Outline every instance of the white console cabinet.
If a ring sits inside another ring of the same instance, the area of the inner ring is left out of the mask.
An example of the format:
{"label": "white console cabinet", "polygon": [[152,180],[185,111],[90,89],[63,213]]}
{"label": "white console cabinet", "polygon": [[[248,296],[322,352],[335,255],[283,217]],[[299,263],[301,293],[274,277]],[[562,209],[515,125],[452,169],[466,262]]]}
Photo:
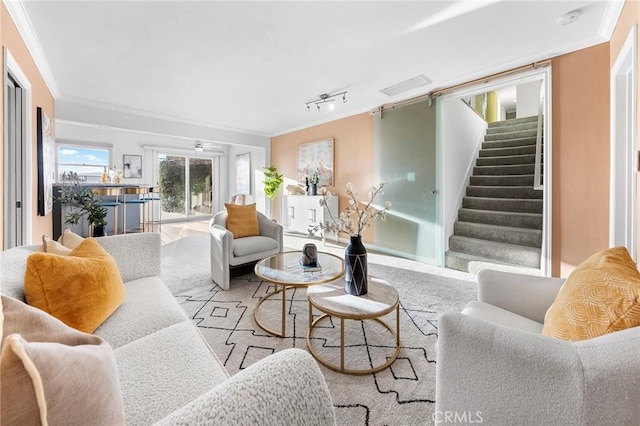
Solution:
{"label": "white console cabinet", "polygon": [[[283,225],[286,230],[307,234],[310,229],[321,223],[331,222],[330,212],[336,219],[338,215],[338,198],[334,196],[327,199],[327,206],[320,206],[321,196],[291,195],[286,195],[282,197],[282,216]],[[315,232],[315,236],[321,236],[321,229]]]}

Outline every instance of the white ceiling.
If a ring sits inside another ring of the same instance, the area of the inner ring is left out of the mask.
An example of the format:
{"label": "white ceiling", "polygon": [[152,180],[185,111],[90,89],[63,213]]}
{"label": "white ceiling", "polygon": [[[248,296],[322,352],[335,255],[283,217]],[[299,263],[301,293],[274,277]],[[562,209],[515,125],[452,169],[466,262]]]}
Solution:
{"label": "white ceiling", "polygon": [[[48,85],[55,88],[55,99],[93,105],[270,136],[375,108],[382,104],[415,96],[429,91],[606,41],[609,21],[615,21],[619,7],[603,1],[441,1],[407,2],[396,1],[348,2],[96,1],[68,2],[27,0],[23,4],[51,72]],[[391,98],[378,90],[424,73],[434,83]],[[334,111],[306,111],[305,102],[321,95],[347,90],[347,103],[338,102]],[[563,27],[556,23],[561,14],[582,8],[582,17],[572,24]]]}

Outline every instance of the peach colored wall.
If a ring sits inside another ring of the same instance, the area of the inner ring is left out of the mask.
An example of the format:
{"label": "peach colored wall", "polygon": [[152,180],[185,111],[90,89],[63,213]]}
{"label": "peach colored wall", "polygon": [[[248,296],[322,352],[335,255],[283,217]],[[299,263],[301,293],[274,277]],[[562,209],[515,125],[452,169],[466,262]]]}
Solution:
{"label": "peach colored wall", "polygon": [[[552,276],[567,276],[573,268],[593,253],[608,246],[609,170],[609,42],[552,59],[553,162],[552,237]],[[336,144],[335,162],[337,191],[340,195],[340,210],[344,208],[345,199],[343,186],[349,181],[360,187],[369,186],[373,177],[373,118],[367,114],[362,114],[272,138],[272,161],[288,179],[295,181],[297,166],[297,144],[334,137]],[[279,217],[279,202],[274,216]]]}
{"label": "peach colored wall", "polygon": [[[628,36],[632,27],[640,22],[640,2],[636,1],[626,1],[610,41],[610,67],[613,67]],[[635,224],[636,222],[636,230],[640,230],[640,173],[636,173],[636,204],[637,202]],[[636,125],[636,143],[638,146],[638,137],[637,126],[640,122],[640,108],[637,108]],[[640,73],[638,73],[638,79],[636,82],[636,100],[638,96],[638,87],[640,87]],[[640,247],[640,232],[636,232],[636,247]],[[640,49],[640,31],[637,31],[637,45]]]}
{"label": "peach colored wall", "polygon": [[[271,138],[271,161],[285,177],[283,188],[286,194],[286,185],[297,182],[297,162],[298,144],[322,140],[330,138],[334,138],[334,187],[328,189],[340,196],[339,203],[339,211],[343,211],[346,207],[347,200],[344,186],[350,181],[358,189],[363,189],[373,186],[373,118],[368,113],[364,113]],[[280,195],[274,203],[274,211],[273,216],[280,218]],[[369,229],[364,233],[363,238],[366,242],[372,242],[372,237]]]}
{"label": "peach colored wall", "polygon": [[[36,108],[41,106],[50,118],[53,126],[52,132],[55,136],[55,128],[54,99],[36,66],[9,13],[3,2],[1,10],[0,39],[3,47],[7,47],[30,82],[31,86],[31,104],[32,124],[31,129],[32,171],[31,175],[33,196],[31,202],[33,209],[32,220],[32,244],[40,241],[42,234],[52,235],[52,219],[51,214],[44,217],[37,216],[37,129]],[[2,105],[0,107],[0,117],[3,117]],[[4,163],[0,163],[1,174]],[[2,94],[4,100],[4,91]]]}
{"label": "peach colored wall", "polygon": [[613,66],[623,46],[632,27],[640,22],[640,2],[636,0],[632,1],[626,1],[611,38],[610,43],[610,65]]}
{"label": "peach colored wall", "polygon": [[609,214],[609,169],[610,147],[609,143],[610,121],[609,42],[598,45],[552,59],[552,132],[553,136],[552,159],[553,186],[552,207],[552,276],[566,276],[580,263],[592,254],[608,246]]}

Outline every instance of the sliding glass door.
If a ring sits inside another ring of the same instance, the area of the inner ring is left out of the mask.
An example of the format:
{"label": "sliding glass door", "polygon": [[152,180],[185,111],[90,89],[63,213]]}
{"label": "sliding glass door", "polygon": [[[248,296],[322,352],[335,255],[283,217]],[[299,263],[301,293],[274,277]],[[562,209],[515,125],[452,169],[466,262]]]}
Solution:
{"label": "sliding glass door", "polygon": [[161,190],[161,205],[163,221],[168,220],[183,220],[193,217],[211,216],[213,212],[213,160],[209,158],[193,158],[189,156],[159,153],[158,158],[158,180]]}
{"label": "sliding glass door", "polygon": [[188,210],[190,216],[210,216],[213,212],[213,190],[212,186],[213,182],[212,173],[212,160],[200,158],[189,158],[189,171],[188,176],[190,193]]}
{"label": "sliding glass door", "polygon": [[440,252],[441,230],[439,214],[439,207],[436,132],[436,105],[423,101],[409,105],[387,110],[374,118],[374,151],[375,169],[379,174],[377,181],[388,183],[385,189],[385,201],[389,201],[393,204],[385,222],[376,222],[374,240],[376,245],[390,252],[401,256],[436,265],[440,264]]}

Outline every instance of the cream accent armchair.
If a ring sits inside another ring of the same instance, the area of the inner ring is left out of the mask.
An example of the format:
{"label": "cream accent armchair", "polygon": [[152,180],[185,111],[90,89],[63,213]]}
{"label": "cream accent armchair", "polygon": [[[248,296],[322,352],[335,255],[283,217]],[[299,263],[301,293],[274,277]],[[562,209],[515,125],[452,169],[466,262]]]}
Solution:
{"label": "cream accent armchair", "polygon": [[537,277],[487,270],[478,273],[479,301],[470,301],[462,312],[445,312],[439,320],[436,385],[436,411],[434,418],[436,424],[447,424],[463,417],[474,422],[495,425],[637,425],[640,418],[640,326],[579,342],[569,342],[541,335],[545,313],[554,300],[564,279]]}
{"label": "cream accent armchair", "polygon": [[211,279],[224,290],[229,290],[230,274],[231,268],[257,262],[262,259],[283,251],[283,227],[269,219],[261,213],[257,211],[260,235],[234,239],[233,234],[226,229],[227,217],[227,211],[221,211],[212,218],[210,224],[211,254]]}

